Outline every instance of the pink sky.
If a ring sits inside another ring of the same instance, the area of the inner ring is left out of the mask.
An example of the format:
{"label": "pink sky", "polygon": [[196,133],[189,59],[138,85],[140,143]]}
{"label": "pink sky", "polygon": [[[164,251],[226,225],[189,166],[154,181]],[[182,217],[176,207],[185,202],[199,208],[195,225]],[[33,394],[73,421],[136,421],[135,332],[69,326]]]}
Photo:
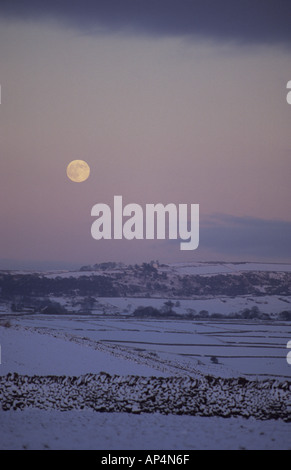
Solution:
{"label": "pink sky", "polygon": [[[1,73],[2,102],[0,107],[1,155],[1,235],[0,258],[38,265],[44,262],[79,265],[111,260],[134,263],[154,259],[173,261],[220,259],[270,259],[291,260],[290,251],[279,251],[280,237],[275,237],[270,246],[256,254],[255,247],[261,245],[254,232],[253,250],[246,250],[242,239],[235,255],[232,250],[222,252],[214,239],[205,244],[202,237],[198,249],[192,252],[180,252],[178,244],[160,241],[96,241],[91,238],[91,207],[99,202],[112,205],[114,195],[122,195],[126,203],[175,203],[200,204],[200,226],[206,226],[209,219],[215,215],[267,221],[271,223],[291,223],[290,198],[291,106],[286,103],[286,83],[291,79],[290,52],[277,46],[264,45],[238,46],[233,43],[183,39],[179,37],[150,37],[112,33],[87,35],[52,21],[39,21],[2,20],[0,27]],[[90,178],[84,183],[72,183],[66,176],[66,166],[73,159],[85,159],[91,167]]]}

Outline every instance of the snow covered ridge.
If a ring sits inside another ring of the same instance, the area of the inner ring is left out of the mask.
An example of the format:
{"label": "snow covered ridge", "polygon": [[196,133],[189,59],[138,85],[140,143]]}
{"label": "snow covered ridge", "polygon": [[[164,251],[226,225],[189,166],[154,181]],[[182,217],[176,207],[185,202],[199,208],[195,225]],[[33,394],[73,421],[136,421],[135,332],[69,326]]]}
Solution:
{"label": "snow covered ridge", "polygon": [[[123,266],[113,263],[105,263],[86,268],[76,272],[34,273],[0,272],[0,312],[64,314],[65,313],[108,313],[106,305],[100,305],[100,299],[104,298],[117,299],[151,299],[153,302],[160,299],[170,299],[183,301],[190,300],[203,300],[222,299],[221,303],[236,298],[250,296],[256,299],[245,307],[250,308],[257,302],[268,304],[271,297],[276,301],[277,305],[273,313],[286,312],[288,317],[291,303],[291,265],[261,265],[248,263],[242,264],[234,264],[218,263],[214,264],[204,263],[173,265],[161,265],[154,263],[145,263],[133,266]],[[262,314],[270,313],[263,307]],[[237,313],[239,309],[235,308],[232,312]],[[221,313],[216,310],[210,313]]]}
{"label": "snow covered ridge", "polygon": [[232,263],[222,262],[198,262],[196,263],[178,263],[169,265],[172,269],[177,271],[181,274],[204,275],[211,275],[227,273],[235,273],[239,274],[243,272],[271,272],[275,273],[286,272],[291,272],[291,264],[285,263],[270,263],[248,262],[236,262]]}
{"label": "snow covered ridge", "polygon": [[215,416],[226,417],[240,416],[247,418],[252,417],[258,420],[280,419],[286,422],[291,422],[291,381],[281,382],[277,380],[251,381],[244,378],[217,378],[209,376],[199,379],[188,376],[180,377],[147,377],[132,375],[121,376],[104,373],[96,374],[87,374],[79,376],[33,376],[10,374],[0,377],[0,400],[3,410],[23,410],[27,408],[34,408],[49,410],[53,409],[62,411],[90,409],[101,412],[154,413],[204,416],[211,417]]}

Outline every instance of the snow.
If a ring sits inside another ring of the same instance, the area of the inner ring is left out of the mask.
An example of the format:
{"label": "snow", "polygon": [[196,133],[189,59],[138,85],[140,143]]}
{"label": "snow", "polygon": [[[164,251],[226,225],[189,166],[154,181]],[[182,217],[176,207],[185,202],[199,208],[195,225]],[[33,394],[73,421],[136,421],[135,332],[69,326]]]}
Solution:
{"label": "snow", "polygon": [[39,334],[35,332],[18,329],[0,327],[1,360],[0,369],[0,375],[5,375],[10,372],[16,372],[20,374],[33,375],[69,375],[78,376],[89,372],[94,373],[105,371],[110,374],[154,375],[155,370],[150,367],[133,362],[120,357],[116,357],[108,353],[88,347],[86,344],[76,343],[52,336]]}
{"label": "snow", "polygon": [[[208,311],[209,315],[218,314],[228,315],[234,313],[240,313],[245,309],[259,308],[260,312],[269,315],[273,318],[283,311],[290,310],[291,296],[279,295],[264,295],[265,292],[270,292],[268,284],[264,285],[264,276],[262,276],[261,284],[255,287],[263,295],[220,296],[214,297],[210,295],[195,295],[193,299],[172,299],[174,305],[173,310],[178,314],[198,313],[203,310]],[[285,274],[291,272],[291,264],[266,263],[179,263],[157,267],[160,273],[166,273],[168,277],[168,286],[180,275],[199,275],[209,277],[223,274],[240,275],[247,271],[268,273],[269,277],[280,280],[284,278]],[[102,297],[96,297],[94,306],[92,314],[128,315],[132,314],[136,308],[150,306],[161,309],[169,299],[164,293],[154,292],[153,298],[123,297],[112,298]],[[47,278],[88,277],[121,273],[129,277],[131,283],[134,279],[134,271],[125,265],[123,271],[118,268],[110,270],[103,269],[84,271],[49,271],[38,274]],[[87,311],[88,307],[84,306],[84,297],[80,296],[51,295],[49,300],[57,302],[71,312]],[[1,314],[6,312],[12,314],[10,302],[4,302],[0,307]],[[15,274],[26,273],[14,271]]]}
{"label": "snow", "polygon": [[[291,322],[274,322],[230,320],[206,320],[192,321],[174,319],[162,320],[131,318],[110,318],[98,316],[61,315],[57,316],[45,315],[27,315],[13,320],[13,324],[29,329],[22,332],[13,328],[0,328],[0,343],[2,347],[2,365],[0,365],[0,374],[7,373],[12,365],[24,373],[26,367],[33,373],[80,374],[89,372],[96,373],[102,371],[119,374],[157,375],[177,373],[184,369],[193,374],[197,371],[206,374],[225,376],[252,375],[259,376],[277,376],[290,378],[291,370],[287,362],[287,343],[291,337]],[[218,364],[214,366],[211,360],[212,356],[218,358]],[[21,369],[22,358],[26,357],[26,366]],[[36,333],[35,329],[43,334]]]}
{"label": "snow", "polygon": [[[209,314],[216,313],[220,313],[226,315],[237,312],[240,312],[247,308],[258,307],[261,312],[269,314],[276,314],[282,311],[291,309],[291,296],[271,295],[263,295],[259,296],[249,295],[232,297],[221,296],[212,298],[179,299],[178,304],[176,299],[171,299],[174,305],[173,310],[178,314],[186,314],[193,309],[198,313],[202,310],[207,310]],[[131,314],[139,307],[144,307],[151,306],[160,310],[169,299],[165,298],[119,297],[98,297],[96,309],[93,312],[99,313],[104,311],[108,314]],[[61,297],[51,297],[51,299],[63,304],[66,302]]]}
{"label": "snow", "polygon": [[[241,344],[245,342],[252,354],[263,356],[274,350],[269,347],[284,344],[285,349],[291,328],[282,324],[273,324],[230,322],[194,322],[107,318],[97,319],[90,316],[59,316],[25,316],[13,319],[11,327],[0,327],[1,362],[0,375],[5,375],[9,372],[31,375],[78,375],[103,371],[121,375],[167,376],[179,373],[188,374],[187,370],[178,370],[188,362],[190,370],[201,374],[212,373],[221,376],[243,372],[254,373],[281,374],[284,366],[284,375],[290,378],[290,368],[283,354],[270,365],[271,359],[248,358]],[[0,449],[107,449],[163,449],[167,450],[188,449],[291,449],[290,433],[291,424],[278,420],[257,421],[253,419],[192,416],[162,415],[158,413],[137,415],[125,413],[101,413],[88,410],[78,411],[68,411],[26,409],[20,410],[0,411]],[[224,348],[229,351],[227,358],[219,358],[220,363],[212,366],[206,354],[216,353]],[[200,365],[197,358],[180,356],[181,349],[193,352],[193,347],[184,345],[190,343],[190,338],[195,343]],[[241,359],[234,359],[232,346],[241,352]],[[260,349],[252,347],[262,342]],[[138,344],[130,343],[134,337]],[[225,346],[231,340],[231,348]],[[141,339],[149,344],[141,344]]]}
{"label": "snow", "polygon": [[[151,319],[130,316],[137,307],[149,305],[161,309],[168,298],[98,298],[96,304],[96,315],[16,315],[11,312],[7,315],[6,305],[0,306],[3,323],[9,318],[10,327],[0,326],[0,344],[1,350],[0,377],[12,372],[25,375],[56,376],[60,375],[77,376],[89,373],[97,374],[103,371],[109,374],[166,377],[176,375],[202,377],[208,374],[218,377],[230,377],[245,376],[260,380],[268,377],[290,381],[291,367],[287,362],[287,344],[291,337],[291,322],[275,321],[219,320]],[[123,412],[101,413],[93,410],[71,411],[44,410],[27,408],[20,410],[0,411],[0,449],[133,449],[193,450],[198,449],[291,449],[290,433],[291,424],[279,419],[259,420],[234,417],[228,418],[197,416],[164,415],[157,413],[136,415]],[[173,300],[173,310],[181,315],[191,311],[227,314],[258,306],[261,312],[273,314],[289,309],[291,297],[273,296],[246,296],[205,298]],[[246,271],[264,271],[280,278],[282,272],[291,272],[291,264],[238,263],[180,263],[158,268],[162,272],[164,268],[169,274],[197,274],[207,276],[218,274],[239,274]],[[52,278],[104,275],[110,271],[59,271],[40,274]],[[64,297],[50,298],[64,305],[69,300]],[[218,363],[211,361],[215,357]]]}
{"label": "snow", "polygon": [[291,272],[291,264],[277,263],[259,263],[248,262],[244,263],[178,263],[169,265],[173,270],[178,272],[181,274],[198,275],[221,274],[227,273],[229,274],[240,273],[244,271],[252,271],[275,272]]}
{"label": "snow", "polygon": [[[198,313],[203,310],[208,311],[209,315],[217,313],[227,315],[234,313],[239,313],[246,309],[251,309],[257,306],[261,312],[273,316],[285,310],[291,310],[291,296],[271,295],[261,295],[261,296],[247,295],[243,296],[229,297],[225,296],[189,299],[170,299],[173,303],[173,309],[175,313],[185,315],[192,311]],[[151,306],[158,309],[162,309],[169,298],[116,297],[115,297],[97,297],[96,305],[91,314],[124,315],[130,315],[139,307],[144,307]],[[50,296],[50,300],[57,302],[61,305],[66,307],[72,312],[78,313],[80,305],[72,306],[72,300],[62,296]],[[3,314],[7,313],[13,315],[9,305],[0,306],[0,313]],[[78,297],[74,297],[74,302],[78,301]]]}
{"label": "snow", "polygon": [[205,418],[197,416],[186,416],[151,414],[136,415],[124,413],[100,413],[92,411],[75,412],[71,411],[65,412],[53,411],[45,412],[38,410],[15,411],[0,412],[1,429],[0,434],[0,449],[25,449],[32,450],[57,449],[76,450],[80,449],[97,450],[142,450],[153,449],[166,450],[221,450],[258,449],[265,450],[274,449],[291,450],[290,433],[290,424],[273,420],[265,421],[248,420],[241,418]]}
{"label": "snow", "polygon": [[[160,272],[164,271],[168,272],[169,269],[180,274],[204,275],[219,274],[224,274],[226,273],[231,274],[240,273],[246,271],[284,272],[291,272],[291,264],[283,263],[256,263],[252,262],[238,263],[219,263],[192,262],[188,263],[174,263],[170,264],[165,267],[159,267]],[[84,271],[76,270],[42,271],[37,273],[43,276],[54,279],[58,277],[63,278],[86,276],[108,275],[118,273],[123,273],[123,269],[117,267],[112,269],[101,269]],[[20,271],[12,271],[17,274],[26,274],[30,271]]]}

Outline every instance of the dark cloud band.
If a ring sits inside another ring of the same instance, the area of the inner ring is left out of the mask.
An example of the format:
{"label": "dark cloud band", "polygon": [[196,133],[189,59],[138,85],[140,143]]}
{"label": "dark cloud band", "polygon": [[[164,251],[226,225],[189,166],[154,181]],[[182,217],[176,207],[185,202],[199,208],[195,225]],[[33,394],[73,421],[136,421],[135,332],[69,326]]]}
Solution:
{"label": "dark cloud band", "polygon": [[291,257],[291,222],[275,220],[267,220],[249,217],[239,217],[222,215],[218,215],[209,218],[202,224],[200,236],[201,241],[200,246],[204,248],[212,250],[223,255],[235,255],[239,258],[244,255],[251,256],[255,258],[261,257],[265,259],[277,259],[283,261],[290,261]]}
{"label": "dark cloud band", "polygon": [[25,19],[32,18],[52,17],[62,21],[69,25],[90,32],[101,31],[129,31],[152,35],[184,35],[196,37],[211,38],[217,40],[230,40],[242,43],[290,44],[291,40],[290,15],[290,0],[76,0],[0,0],[0,15]]}

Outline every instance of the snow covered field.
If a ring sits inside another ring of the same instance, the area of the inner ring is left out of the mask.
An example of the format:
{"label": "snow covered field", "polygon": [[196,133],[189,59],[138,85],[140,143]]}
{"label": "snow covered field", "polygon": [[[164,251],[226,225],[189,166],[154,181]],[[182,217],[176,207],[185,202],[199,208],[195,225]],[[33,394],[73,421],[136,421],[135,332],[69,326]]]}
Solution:
{"label": "snow covered field", "polygon": [[[262,312],[272,315],[282,311],[291,309],[291,297],[287,296],[283,297],[279,295],[263,295],[258,297],[253,295],[244,295],[246,296],[208,298],[186,299],[180,299],[178,302],[173,299],[173,310],[178,314],[184,315],[192,311],[200,312],[201,311],[207,311],[210,315],[215,313],[227,315],[255,307],[259,308]],[[157,299],[153,298],[119,297],[99,297],[95,309],[92,313],[99,314],[103,312],[114,315],[121,314],[131,314],[139,307],[143,307],[152,306],[160,310],[168,299],[164,298]],[[65,300],[57,297],[53,299],[61,303]]]}
{"label": "snow covered field", "polygon": [[98,450],[200,450],[233,450],[248,449],[277,450],[281,449],[291,450],[290,424],[274,420],[264,421],[248,420],[241,418],[208,418],[196,416],[184,416],[152,414],[135,415],[126,413],[99,413],[92,411],[69,411],[65,412],[57,411],[24,410],[24,411],[10,411],[0,412],[1,429],[0,434],[0,449],[19,449],[38,450],[59,449],[74,450],[81,449]]}
{"label": "snow covered field", "polygon": [[[290,327],[283,324],[272,325],[231,323],[136,320],[115,319],[67,316],[59,317],[41,316],[22,316],[11,321],[12,327],[0,327],[1,360],[0,374],[5,375],[9,372],[31,375],[78,375],[103,371],[113,374],[129,374],[149,376],[166,376],[187,374],[201,376],[208,374],[223,376],[241,375],[244,368],[247,374],[255,373],[259,377],[263,370],[267,375],[290,377],[290,370],[285,357],[285,342],[291,336]],[[21,411],[0,411],[0,449],[187,449],[291,449],[291,424],[278,420],[257,421],[253,419],[163,415],[158,413],[137,415],[125,413],[103,413],[87,411],[67,411],[27,409]],[[218,357],[218,365],[210,360],[212,355],[230,347],[239,350],[244,359]],[[250,352],[263,358],[247,358],[243,344],[248,346]],[[235,345],[226,346],[231,338]],[[250,348],[254,342],[259,348]],[[194,349],[199,356],[192,356]]]}
{"label": "snow covered field", "polygon": [[[199,380],[209,376],[220,378],[245,377],[253,381],[274,380],[290,384],[291,367],[287,362],[287,344],[291,339],[291,321],[282,321],[278,313],[291,308],[291,295],[266,295],[262,284],[262,295],[202,296],[189,299],[173,299],[173,309],[177,314],[186,315],[192,312],[208,311],[208,318],[141,318],[133,315],[136,308],[151,306],[161,310],[169,298],[113,297],[97,297],[91,313],[58,315],[32,314],[28,312],[14,313],[4,301],[0,304],[0,344],[1,348],[0,377],[15,372],[23,376],[77,376],[105,372],[109,375],[155,377],[191,377]],[[159,412],[137,414],[124,412],[101,412],[88,409],[62,411],[55,409],[44,410],[26,407],[23,410],[0,410],[0,449],[63,449],[146,450],[153,449],[176,450],[209,449],[291,449],[291,423],[278,419],[247,419],[240,416],[225,418],[216,416],[164,415]],[[158,268],[167,272],[169,283],[175,274],[184,275],[198,274],[207,278],[219,274],[239,274],[246,272],[268,272],[280,283],[281,273],[291,273],[291,265],[250,263],[187,263]],[[230,314],[255,307],[269,315],[269,319],[226,318]],[[92,270],[84,271],[47,273],[43,276],[66,278],[92,275]],[[65,305],[68,300],[65,295],[56,298],[51,295],[50,300]],[[213,313],[225,315],[223,319],[211,317]],[[223,402],[226,392],[218,397]],[[77,296],[74,301],[79,309]],[[105,272],[93,271],[94,275]]]}
{"label": "snow covered field", "polygon": [[[27,331],[6,329],[1,333],[2,357],[1,374],[11,371],[12,365],[23,373],[28,366],[33,374],[32,364],[37,360],[36,373],[56,373],[71,373],[75,375],[82,373],[105,371],[109,373],[149,375],[157,371],[164,374],[180,373],[184,370],[192,374],[196,372],[221,376],[235,376],[239,375],[281,377],[290,378],[291,371],[286,359],[287,353],[287,343],[291,337],[291,322],[277,322],[242,320],[201,320],[197,321],[187,320],[167,319],[111,318],[98,316],[86,315],[26,315],[11,320],[12,325],[27,329]],[[25,362],[25,367],[21,370],[21,359],[24,351],[29,360]],[[20,357],[17,364],[12,364],[12,360],[18,353]],[[51,342],[55,345],[48,355]],[[36,328],[42,335],[34,335]],[[67,356],[75,360],[68,361]],[[83,365],[79,367],[81,360]]]}

